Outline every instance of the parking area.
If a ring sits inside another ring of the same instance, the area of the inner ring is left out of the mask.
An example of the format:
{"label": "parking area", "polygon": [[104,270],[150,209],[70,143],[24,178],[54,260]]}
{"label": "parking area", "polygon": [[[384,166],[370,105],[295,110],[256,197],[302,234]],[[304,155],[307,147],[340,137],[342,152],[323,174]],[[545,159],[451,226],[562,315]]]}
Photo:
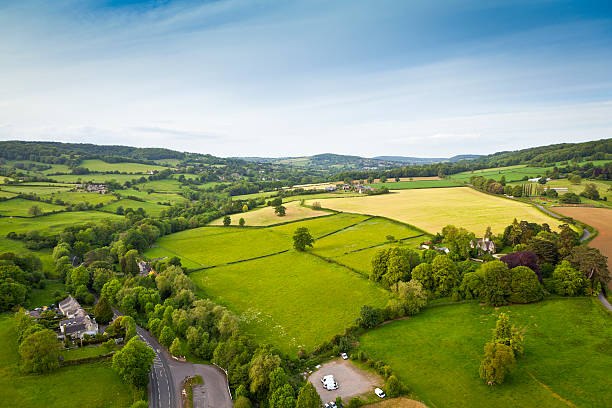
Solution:
{"label": "parking area", "polygon": [[[315,387],[323,402],[333,401],[339,396],[346,402],[353,397],[373,392],[374,388],[384,386],[384,380],[379,376],[373,373],[360,369],[349,360],[336,359],[322,365],[318,370],[312,373],[308,379]],[[336,390],[330,391],[324,388],[320,378],[326,375],[333,375],[335,380],[340,387]]]}

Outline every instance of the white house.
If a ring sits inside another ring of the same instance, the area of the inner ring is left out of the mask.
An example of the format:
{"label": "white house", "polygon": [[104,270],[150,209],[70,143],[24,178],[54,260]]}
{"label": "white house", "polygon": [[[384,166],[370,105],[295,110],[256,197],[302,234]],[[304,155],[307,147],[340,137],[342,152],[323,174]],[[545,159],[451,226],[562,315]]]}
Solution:
{"label": "white house", "polygon": [[69,295],[66,299],[59,303],[59,308],[62,314],[68,318],[59,322],[60,332],[65,336],[75,336],[81,338],[86,334],[93,336],[98,333],[98,323],[85,312],[77,301],[73,297]]}

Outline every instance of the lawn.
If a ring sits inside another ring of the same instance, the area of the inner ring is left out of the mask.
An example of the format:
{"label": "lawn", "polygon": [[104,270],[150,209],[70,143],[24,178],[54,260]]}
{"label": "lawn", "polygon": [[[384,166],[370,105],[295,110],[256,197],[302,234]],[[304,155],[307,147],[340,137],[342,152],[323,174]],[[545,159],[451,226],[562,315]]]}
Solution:
{"label": "lawn", "polygon": [[542,213],[535,208],[527,204],[485,194],[466,187],[451,188],[421,189],[402,190],[391,194],[354,198],[318,200],[323,208],[328,208],[339,211],[384,216],[413,225],[430,233],[440,232],[445,225],[452,224],[465,228],[481,236],[489,225],[494,233],[501,233],[506,226],[512,223],[514,219],[540,223],[548,223],[553,227],[557,225],[558,221]]}
{"label": "lawn", "polygon": [[109,353],[106,349],[100,345],[96,345],[92,346],[89,346],[74,348],[67,350],[62,350],[60,354],[66,360],[74,360],[83,358],[92,357],[103,355]]}
{"label": "lawn", "polygon": [[340,333],[358,317],[360,308],[365,304],[383,307],[388,299],[388,292],[345,268],[324,261],[312,255],[293,251],[262,259],[200,271],[192,273],[190,277],[206,295],[227,306],[240,316],[248,332],[253,334],[260,340],[271,343],[293,358],[300,347],[308,350]]}
{"label": "lawn", "polygon": [[[265,226],[308,218],[316,217],[326,215],[330,215],[330,211],[317,210],[307,207],[301,206],[299,201],[294,201],[283,205],[286,209],[286,215],[281,217],[275,214],[275,207],[268,206],[243,213],[231,215],[232,223],[237,225],[240,218],[244,218],[246,226]],[[223,225],[223,217],[211,222],[210,225]]]}
{"label": "lawn", "polygon": [[120,220],[124,218],[117,215],[94,211],[81,211],[77,212],[67,212],[39,217],[33,218],[0,218],[0,237],[5,237],[9,232],[24,233],[33,230],[37,230],[42,234],[49,234],[58,233],[68,226],[84,224],[90,222],[97,222],[105,219],[112,220]]}
{"label": "lawn", "polygon": [[160,215],[162,211],[167,209],[170,207],[148,202],[144,202],[128,199],[122,199],[109,204],[100,210],[115,213],[118,207],[123,207],[124,210],[130,208],[134,210],[141,208],[149,215],[156,217]]}
{"label": "lawn", "polygon": [[30,208],[34,206],[38,206],[43,214],[65,210],[65,207],[58,205],[22,199],[20,198],[16,198],[0,202],[0,215],[5,216],[10,216],[33,217],[29,213]]}
{"label": "lawn", "polygon": [[[565,407],[569,406],[600,407],[609,406],[612,395],[609,376],[612,365],[612,331],[611,318],[594,298],[568,298],[548,300],[533,304],[492,308],[473,303],[432,307],[410,319],[391,323],[366,333],[360,337],[360,346],[368,355],[389,363],[401,380],[430,407]],[[518,360],[516,369],[501,386],[489,387],[478,376],[478,367],[483,354],[483,346],[491,338],[497,315],[501,312],[509,313],[512,323],[525,332],[525,355]]]}
{"label": "lawn", "polygon": [[371,184],[374,188],[386,187],[391,190],[414,189],[427,188],[454,187],[462,185],[450,179],[442,179],[440,180],[422,180],[408,181],[390,182]]}
{"label": "lawn", "polygon": [[135,173],[144,174],[150,171],[160,171],[168,168],[162,166],[128,162],[120,163],[109,163],[96,159],[90,160],[83,160],[79,166],[80,167],[86,168],[93,172],[113,172],[117,171],[123,173]]}
{"label": "lawn", "polygon": [[55,300],[54,295],[55,290],[65,294],[66,292],[66,288],[64,284],[60,281],[48,280],[45,289],[32,289],[32,290],[29,296],[28,307],[31,308],[46,306],[53,304]]}
{"label": "lawn", "polygon": [[367,218],[363,216],[342,214],[323,217],[266,228],[250,228],[210,226],[187,230],[162,237],[155,243],[155,247],[146,251],[144,255],[151,259],[167,256],[178,256],[183,260],[183,265],[191,269],[203,267],[209,267],[271,254],[290,249],[293,245],[292,236],[295,230],[300,227],[307,227],[315,238],[356,223]]}
{"label": "lawn", "polygon": [[0,318],[0,381],[4,384],[0,388],[0,407],[39,408],[88,407],[111,407],[116,408],[129,407],[132,403],[132,392],[111,367],[109,362],[88,363],[76,366],[63,367],[47,375],[24,375],[20,373],[18,366],[18,358],[12,314],[2,314]]}

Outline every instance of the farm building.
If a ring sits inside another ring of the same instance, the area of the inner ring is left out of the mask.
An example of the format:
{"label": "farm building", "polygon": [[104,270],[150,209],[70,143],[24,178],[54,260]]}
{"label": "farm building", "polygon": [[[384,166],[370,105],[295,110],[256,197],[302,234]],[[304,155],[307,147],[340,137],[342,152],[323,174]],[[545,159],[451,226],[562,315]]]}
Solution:
{"label": "farm building", "polygon": [[471,248],[478,248],[481,252],[495,253],[496,251],[495,243],[488,238],[483,238],[485,239],[479,239],[475,241],[471,241],[470,244]]}

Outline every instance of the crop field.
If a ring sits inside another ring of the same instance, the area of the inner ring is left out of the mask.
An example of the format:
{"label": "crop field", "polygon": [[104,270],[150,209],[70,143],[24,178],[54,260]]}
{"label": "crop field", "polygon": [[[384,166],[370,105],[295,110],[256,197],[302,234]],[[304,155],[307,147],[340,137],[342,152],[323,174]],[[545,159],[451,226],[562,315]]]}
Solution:
{"label": "crop field", "polygon": [[117,199],[114,195],[110,194],[102,194],[85,192],[81,192],[67,191],[68,192],[52,193],[50,197],[54,200],[58,199],[68,204],[89,203],[95,206],[100,203],[105,205]]}
{"label": "crop field", "polygon": [[553,227],[557,225],[558,221],[540,212],[530,205],[507,199],[488,195],[466,187],[455,188],[421,189],[404,190],[390,194],[355,198],[319,200],[322,207],[339,211],[383,216],[413,225],[429,233],[440,232],[445,225],[452,224],[464,227],[478,235],[483,234],[487,226],[491,226],[493,233],[499,233],[515,219],[541,223],[547,222]]}
{"label": "crop field", "polygon": [[148,214],[155,217],[160,215],[162,211],[170,207],[161,205],[149,202],[142,202],[134,200],[128,199],[120,199],[122,200],[115,201],[108,205],[102,208],[101,211],[116,213],[117,207],[123,207],[124,210],[128,208],[132,208],[134,210],[141,208]]}
{"label": "crop field", "polygon": [[110,362],[102,362],[83,364],[75,366],[63,367],[49,374],[43,376],[35,375],[24,375],[19,371],[16,337],[13,325],[13,318],[11,314],[1,314],[0,319],[0,381],[4,384],[0,388],[0,406],[5,407],[35,408],[92,407],[99,407],[128,408],[132,403],[132,393],[128,385],[124,383],[111,367]]}
{"label": "crop field", "polygon": [[365,304],[381,307],[388,301],[388,292],[343,267],[331,264],[307,253],[292,251],[266,258],[195,272],[189,276],[204,293],[225,305],[240,316],[248,331],[257,337],[276,346],[282,351],[293,357],[300,347],[310,351],[318,344],[341,332],[358,317],[360,308]]}
{"label": "crop field", "polygon": [[17,198],[12,199],[0,202],[0,215],[5,216],[14,216],[31,217],[28,212],[32,206],[38,206],[42,210],[43,214],[64,210],[63,206],[28,200]]}
{"label": "crop field", "polygon": [[88,169],[93,172],[113,172],[118,171],[122,173],[133,173],[144,174],[148,171],[159,171],[167,169],[167,167],[137,163],[123,162],[125,163],[109,163],[96,159],[91,160],[83,160],[79,167],[83,167]]}
{"label": "crop field", "polygon": [[119,194],[123,197],[129,196],[133,196],[141,199],[148,202],[153,203],[170,203],[172,204],[185,202],[187,200],[185,198],[177,194],[173,193],[166,193],[148,192],[143,190],[129,189],[119,190]]}
{"label": "crop field", "polygon": [[[266,226],[286,222],[294,221],[306,218],[316,217],[330,214],[330,211],[318,210],[303,206],[297,200],[284,205],[286,208],[286,215],[281,217],[275,214],[275,207],[269,206],[238,214],[233,214],[230,216],[233,224],[237,225],[240,218],[244,218],[246,226]],[[223,217],[211,222],[210,225],[223,225]]]}
{"label": "crop field", "polygon": [[[370,356],[385,361],[413,392],[430,407],[608,407],[612,396],[609,378],[612,361],[612,327],[609,315],[594,298],[566,298],[547,300],[533,304],[509,306],[497,308],[482,306],[476,303],[458,304],[428,308],[410,319],[391,323],[366,333],[360,337],[360,348]],[[490,340],[499,312],[509,313],[512,324],[523,330],[525,338],[525,353],[517,362],[517,366],[502,385],[490,387],[479,378],[478,370],[485,343]]]}
{"label": "crop field", "polygon": [[386,187],[391,190],[413,189],[430,188],[454,187],[462,185],[450,179],[437,180],[406,181],[394,182],[388,182],[382,183],[372,184],[375,188]]}
{"label": "crop field", "polygon": [[9,232],[24,233],[33,230],[38,230],[42,235],[61,232],[67,226],[84,224],[90,222],[97,222],[105,219],[116,220],[120,220],[124,218],[118,215],[95,211],[80,211],[78,212],[67,212],[56,214],[33,218],[4,218],[0,219],[0,236],[4,238]]}
{"label": "crop field", "polygon": [[21,185],[11,185],[3,186],[1,190],[19,194],[35,194],[42,197],[55,193],[65,192],[71,190],[72,186],[61,185],[45,184],[39,184],[35,185],[31,184],[25,184]]}
{"label": "crop field", "polygon": [[[598,234],[588,245],[600,250],[602,254],[608,257],[609,270],[612,270],[612,209],[581,207],[554,207],[554,211],[565,216],[571,217],[592,226],[598,230]],[[612,280],[608,286],[612,291]]]}

